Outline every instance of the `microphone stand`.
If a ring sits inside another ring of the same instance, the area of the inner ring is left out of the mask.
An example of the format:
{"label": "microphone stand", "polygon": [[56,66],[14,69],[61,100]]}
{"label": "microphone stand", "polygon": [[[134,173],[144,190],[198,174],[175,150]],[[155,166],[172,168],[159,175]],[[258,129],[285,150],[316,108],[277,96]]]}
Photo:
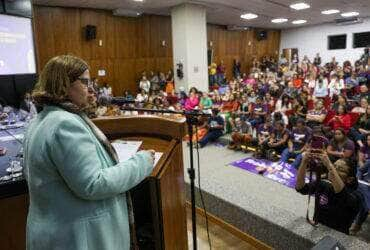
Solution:
{"label": "microphone stand", "polygon": [[203,116],[208,117],[212,116],[210,114],[206,114],[199,111],[187,111],[159,110],[153,109],[137,108],[122,106],[121,110],[131,111],[144,112],[156,113],[169,114],[178,114],[186,116],[186,121],[188,129],[189,139],[190,166],[187,170],[189,177],[190,181],[191,195],[191,201],[192,223],[193,250],[197,250],[197,242],[196,221],[196,217],[195,194],[195,171],[194,167],[193,144],[193,140],[192,142],[193,134],[193,125],[197,125],[198,117]]}

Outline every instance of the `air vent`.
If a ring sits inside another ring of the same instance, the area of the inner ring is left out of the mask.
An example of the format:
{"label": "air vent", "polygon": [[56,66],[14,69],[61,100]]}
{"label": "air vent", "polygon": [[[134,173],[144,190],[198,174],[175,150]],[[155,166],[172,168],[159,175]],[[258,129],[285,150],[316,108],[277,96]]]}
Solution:
{"label": "air vent", "polygon": [[352,17],[354,18],[350,18],[336,19],[335,21],[336,25],[349,25],[361,23],[364,21],[362,19],[357,17]]}
{"label": "air vent", "polygon": [[229,25],[228,25],[226,28],[228,29],[226,30],[233,31],[237,31],[248,30],[251,28],[246,26]]}
{"label": "air vent", "polygon": [[143,14],[134,10],[122,9],[116,9],[112,11],[113,15],[118,16],[133,17],[137,17]]}

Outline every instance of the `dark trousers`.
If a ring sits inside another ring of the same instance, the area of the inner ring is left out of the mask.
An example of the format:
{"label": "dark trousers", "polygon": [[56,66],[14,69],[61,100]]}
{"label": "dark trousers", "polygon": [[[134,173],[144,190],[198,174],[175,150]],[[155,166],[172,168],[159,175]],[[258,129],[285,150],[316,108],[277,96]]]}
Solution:
{"label": "dark trousers", "polygon": [[268,144],[268,140],[266,141],[261,145],[260,144],[262,153],[265,157],[267,151],[270,150],[274,150],[276,153],[281,154],[286,147],[286,145],[282,145],[277,147],[270,147]]}
{"label": "dark trousers", "polygon": [[[368,216],[369,211],[369,207],[368,209],[366,201],[362,193],[359,193],[358,196],[361,197],[360,202],[359,212],[358,213],[355,218],[354,223],[360,226],[364,223]],[[354,192],[359,192],[358,190]]]}
{"label": "dark trousers", "polygon": [[365,137],[365,135],[361,134],[357,129],[353,128],[352,127],[349,131],[349,137],[356,142],[359,141],[364,141]]}
{"label": "dark trousers", "polygon": [[364,179],[364,175],[365,177],[366,175],[365,180],[369,180],[370,178],[369,171],[370,173],[370,160],[366,160],[366,161],[363,167],[362,168],[358,168],[358,170],[357,175],[358,179],[362,180]]}
{"label": "dark trousers", "polygon": [[217,139],[223,135],[223,131],[221,130],[212,130],[208,132],[199,142],[200,146],[203,147],[208,143],[208,142],[217,140]]}

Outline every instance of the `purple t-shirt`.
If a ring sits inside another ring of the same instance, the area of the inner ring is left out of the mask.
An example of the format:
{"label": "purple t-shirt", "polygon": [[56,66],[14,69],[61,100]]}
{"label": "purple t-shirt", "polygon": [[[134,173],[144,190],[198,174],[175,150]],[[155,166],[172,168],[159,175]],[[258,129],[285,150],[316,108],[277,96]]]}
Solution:
{"label": "purple t-shirt", "polygon": [[295,150],[299,150],[310,140],[312,133],[310,129],[306,127],[302,128],[304,129],[293,128],[293,129],[290,135],[290,138],[293,143],[293,146]]}
{"label": "purple t-shirt", "polygon": [[349,150],[353,152],[352,156],[349,158],[354,158],[355,156],[354,151],[355,153],[355,145],[353,141],[349,139],[347,139],[345,143],[341,146],[339,146],[337,142],[333,139],[332,139],[329,144],[330,145],[331,145],[334,151],[343,152],[346,150]]}
{"label": "purple t-shirt", "polygon": [[257,133],[258,131],[258,134],[263,136],[265,137],[269,136],[272,132],[273,128],[272,126],[268,127],[265,127],[265,124],[261,124],[258,128]]}
{"label": "purple t-shirt", "polygon": [[284,129],[281,131],[280,131],[276,129],[274,129],[272,133],[276,136],[274,138],[275,142],[279,142],[286,134],[289,135],[290,133],[288,129]]}
{"label": "purple t-shirt", "polygon": [[365,161],[370,160],[370,147],[366,145],[366,146],[361,148],[360,151],[363,155],[364,154]]}
{"label": "purple t-shirt", "polygon": [[255,104],[253,108],[254,116],[256,117],[260,117],[261,115],[254,114],[257,112],[264,112],[268,113],[269,109],[268,110],[268,105],[266,104]]}

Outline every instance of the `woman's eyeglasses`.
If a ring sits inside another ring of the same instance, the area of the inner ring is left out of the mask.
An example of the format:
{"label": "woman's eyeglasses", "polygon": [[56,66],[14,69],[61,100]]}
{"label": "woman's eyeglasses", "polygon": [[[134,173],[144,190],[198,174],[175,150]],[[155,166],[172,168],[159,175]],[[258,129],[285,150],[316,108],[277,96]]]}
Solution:
{"label": "woman's eyeglasses", "polygon": [[79,78],[77,79],[81,81],[80,82],[88,87],[92,86],[92,82],[91,79],[87,78]]}

